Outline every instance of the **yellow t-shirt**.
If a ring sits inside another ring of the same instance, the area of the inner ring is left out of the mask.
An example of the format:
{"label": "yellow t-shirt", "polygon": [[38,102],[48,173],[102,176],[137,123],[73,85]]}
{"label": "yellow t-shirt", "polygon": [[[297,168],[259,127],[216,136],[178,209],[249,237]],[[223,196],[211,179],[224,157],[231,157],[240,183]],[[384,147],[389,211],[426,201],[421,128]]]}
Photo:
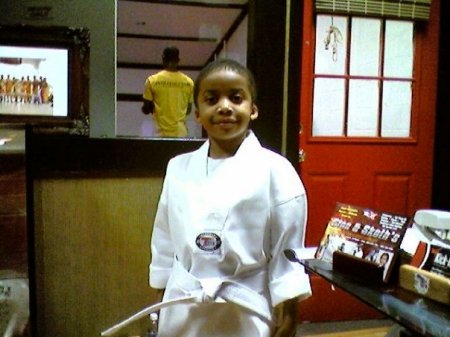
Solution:
{"label": "yellow t-shirt", "polygon": [[167,136],[182,137],[187,135],[185,123],[188,105],[193,102],[193,88],[194,84],[191,78],[179,71],[174,72],[163,70],[154,75],[148,77],[145,83],[143,98],[153,102],[155,107],[153,115],[155,121],[158,125],[161,136]]}

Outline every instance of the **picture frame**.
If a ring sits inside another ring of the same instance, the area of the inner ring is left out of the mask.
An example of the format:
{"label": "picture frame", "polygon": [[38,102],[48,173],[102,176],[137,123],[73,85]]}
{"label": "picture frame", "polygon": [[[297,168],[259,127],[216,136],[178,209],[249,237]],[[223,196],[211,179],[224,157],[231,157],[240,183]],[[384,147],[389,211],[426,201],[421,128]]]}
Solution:
{"label": "picture frame", "polygon": [[84,135],[89,135],[89,56],[90,44],[89,29],[60,26],[4,25],[0,25],[0,123],[19,123],[57,132]]}

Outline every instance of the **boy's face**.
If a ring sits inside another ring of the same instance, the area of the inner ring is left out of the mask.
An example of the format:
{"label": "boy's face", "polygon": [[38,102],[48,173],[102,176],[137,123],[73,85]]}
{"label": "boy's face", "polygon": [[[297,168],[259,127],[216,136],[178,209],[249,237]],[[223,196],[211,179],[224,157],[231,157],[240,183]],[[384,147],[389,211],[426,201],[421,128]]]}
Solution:
{"label": "boy's face", "polygon": [[247,78],[231,70],[223,69],[211,73],[204,78],[200,84],[198,96],[198,105],[196,113],[197,121],[201,123],[210,138],[217,142],[232,141],[237,141],[239,144],[245,137],[250,121],[256,119],[258,115],[258,110],[255,104],[253,104]]}

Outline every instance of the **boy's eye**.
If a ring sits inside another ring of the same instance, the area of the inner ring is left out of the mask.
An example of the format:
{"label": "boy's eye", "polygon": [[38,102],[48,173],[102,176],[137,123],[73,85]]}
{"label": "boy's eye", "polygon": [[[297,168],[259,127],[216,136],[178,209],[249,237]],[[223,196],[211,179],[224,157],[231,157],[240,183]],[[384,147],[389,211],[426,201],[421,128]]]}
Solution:
{"label": "boy's eye", "polygon": [[242,95],[238,94],[233,94],[230,98],[232,102],[236,104],[240,104],[243,100],[243,99]]}
{"label": "boy's eye", "polygon": [[208,96],[205,96],[205,102],[209,104],[215,104],[217,101],[217,97],[212,95]]}

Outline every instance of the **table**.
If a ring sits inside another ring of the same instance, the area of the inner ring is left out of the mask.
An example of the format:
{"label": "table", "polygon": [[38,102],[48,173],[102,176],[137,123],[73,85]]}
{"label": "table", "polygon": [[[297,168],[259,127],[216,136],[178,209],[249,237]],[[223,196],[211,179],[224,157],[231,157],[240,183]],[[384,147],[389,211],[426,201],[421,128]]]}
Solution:
{"label": "table", "polygon": [[361,281],[356,277],[349,275],[333,269],[331,264],[317,259],[301,259],[297,261],[303,265],[308,272],[316,274],[341,289],[384,314],[407,329],[410,333],[409,336],[419,336],[450,337],[450,307],[435,301],[420,296],[414,293],[401,288],[395,284],[380,284]]}

